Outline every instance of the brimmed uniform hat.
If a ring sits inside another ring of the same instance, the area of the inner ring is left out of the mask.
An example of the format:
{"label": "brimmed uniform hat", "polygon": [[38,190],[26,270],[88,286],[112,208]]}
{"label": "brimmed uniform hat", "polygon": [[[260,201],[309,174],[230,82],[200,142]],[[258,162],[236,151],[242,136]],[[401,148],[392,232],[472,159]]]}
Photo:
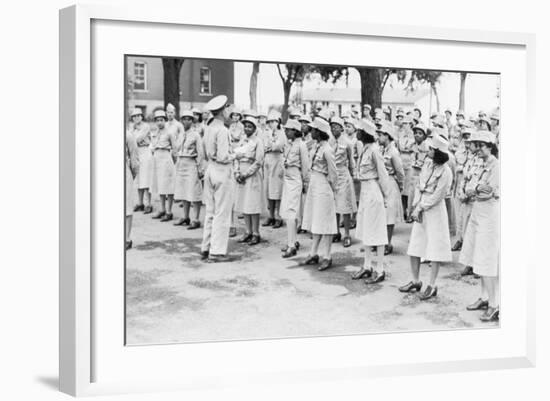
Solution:
{"label": "brimmed uniform hat", "polygon": [[158,118],[162,118],[166,120],[167,120],[167,116],[165,111],[161,109],[154,111],[154,119],[156,120]]}
{"label": "brimmed uniform hat", "polygon": [[402,121],[402,124],[408,123],[409,124],[413,124],[413,118],[409,115],[405,115]]}
{"label": "brimmed uniform hat", "polygon": [[133,117],[137,115],[142,115],[143,117],[143,113],[141,109],[139,108],[134,108],[131,113],[130,117]]}
{"label": "brimmed uniform hat", "polygon": [[185,117],[194,118],[194,116],[192,110],[183,110],[180,114],[180,119],[184,118]]}
{"label": "brimmed uniform hat", "polygon": [[374,123],[369,120],[365,119],[362,119],[357,122],[357,127],[358,129],[363,131],[374,138],[376,137],[376,127]]}
{"label": "brimmed uniform hat", "polygon": [[434,135],[432,139],[431,140],[430,146],[435,149],[437,149],[442,152],[446,154],[450,153],[449,152],[449,142],[444,136],[438,135]]}
{"label": "brimmed uniform hat", "polygon": [[322,118],[317,117],[315,118],[314,118],[313,122],[308,124],[309,126],[325,133],[330,136],[331,134],[330,123]]}
{"label": "brimmed uniform hat", "polygon": [[444,125],[445,123],[445,119],[444,115],[438,113],[434,116],[432,117],[434,124],[439,125]]}
{"label": "brimmed uniform hat", "polygon": [[492,144],[496,143],[496,137],[492,132],[484,130],[479,130],[481,131],[477,131],[477,139],[474,140],[476,141],[488,143],[492,143]]}
{"label": "brimmed uniform hat", "polygon": [[305,114],[303,115],[301,115],[298,120],[300,122],[304,122],[308,123],[308,124],[312,122],[312,121],[309,115]]}
{"label": "brimmed uniform hat", "polygon": [[327,121],[328,122],[329,120],[330,122],[331,114],[330,110],[327,109],[323,109],[318,112],[318,117],[319,117]]}
{"label": "brimmed uniform hat", "polygon": [[443,128],[439,127],[436,127],[431,129],[431,136],[433,137],[440,136],[444,137],[447,141],[449,140],[449,136],[447,130]]}
{"label": "brimmed uniform hat", "polygon": [[386,121],[383,121],[380,125],[380,127],[375,130],[379,133],[387,134],[392,140],[395,138],[394,130],[392,124]]}
{"label": "brimmed uniform hat", "polygon": [[427,135],[427,129],[425,125],[421,123],[417,124],[413,127],[413,132],[417,130],[419,130],[425,134],[423,135]]}
{"label": "brimmed uniform hat", "polygon": [[193,107],[195,108],[192,108],[191,112],[194,114],[202,114],[201,110],[197,109],[199,108]]}
{"label": "brimmed uniform hat", "polygon": [[370,104],[366,104],[362,107],[365,108],[369,109],[369,111],[373,109],[372,108]]}
{"label": "brimmed uniform hat", "polygon": [[251,116],[247,115],[241,122],[244,124],[246,122],[248,122],[254,125],[255,129],[256,128],[258,127],[258,123],[257,119]]}
{"label": "brimmed uniform hat", "polygon": [[166,106],[166,111],[172,110],[173,111],[177,110],[176,109],[174,105],[170,103]]}
{"label": "brimmed uniform hat", "polygon": [[498,121],[500,121],[500,115],[497,113],[495,112],[491,114],[490,119],[494,119]]}
{"label": "brimmed uniform hat", "polygon": [[267,116],[267,121],[280,121],[281,117],[281,113],[275,110],[271,110]]}
{"label": "brimmed uniform hat", "polygon": [[456,116],[458,119],[458,116],[463,116],[461,117],[465,118],[465,114],[463,110],[459,110],[456,112]]}
{"label": "brimmed uniform hat", "polygon": [[299,109],[293,107],[289,109],[289,115],[290,117],[295,116],[301,116],[301,113]]}
{"label": "brimmed uniform hat", "polygon": [[232,114],[237,114],[242,117],[243,115],[242,111],[237,107],[233,107],[233,108],[230,113],[230,116],[234,115]]}
{"label": "brimmed uniform hat", "polygon": [[474,128],[468,125],[464,125],[462,129],[461,130],[460,134],[463,136],[465,134],[470,134],[470,136],[472,135],[475,130]]}
{"label": "brimmed uniform hat", "polygon": [[223,108],[227,105],[228,100],[227,96],[223,95],[220,95],[213,98],[205,105],[205,109],[209,111],[217,111]]}
{"label": "brimmed uniform hat", "polygon": [[258,110],[257,115],[258,118],[263,117],[267,118],[267,113],[264,111],[259,111]]}
{"label": "brimmed uniform hat", "polygon": [[486,124],[491,125],[491,122],[487,116],[481,116],[479,119],[480,123],[482,121],[488,123]]}
{"label": "brimmed uniform hat", "polygon": [[358,120],[354,118],[348,117],[349,118],[345,118],[344,121],[345,124],[349,124],[352,125],[356,130],[358,127]]}
{"label": "brimmed uniform hat", "polygon": [[344,120],[342,118],[338,117],[334,117],[330,120],[330,124],[337,124],[344,128]]}
{"label": "brimmed uniform hat", "polygon": [[291,129],[301,132],[301,123],[293,119],[289,119],[284,126],[285,129]]}
{"label": "brimmed uniform hat", "polygon": [[244,117],[249,116],[256,118],[257,118],[257,112],[251,109],[245,109],[242,114]]}

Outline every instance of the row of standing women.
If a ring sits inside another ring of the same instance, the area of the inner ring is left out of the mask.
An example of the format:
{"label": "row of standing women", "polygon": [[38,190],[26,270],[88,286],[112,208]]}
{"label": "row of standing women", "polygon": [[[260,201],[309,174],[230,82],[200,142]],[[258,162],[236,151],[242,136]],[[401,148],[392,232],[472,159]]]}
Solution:
{"label": "row of standing women", "polygon": [[[312,247],[303,264],[318,265],[319,271],[332,267],[331,244],[342,240],[340,222],[344,229],[343,246],[351,246],[350,228],[356,227],[355,238],[362,242],[365,255],[363,267],[353,275],[353,279],[365,278],[366,285],[378,284],[386,279],[385,255],[393,251],[391,241],[395,224],[402,222],[405,214],[413,223],[408,249],[413,280],[398,289],[402,292],[419,291],[422,301],[438,295],[436,281],[441,264],[452,261],[449,227],[449,207],[451,196],[459,200],[459,219],[463,245],[459,261],[481,277],[482,295],[468,310],[486,310],[481,320],[496,320],[499,312],[497,296],[499,220],[498,161],[495,156],[496,140],[494,133],[465,125],[449,140],[449,130],[434,123],[430,131],[420,123],[411,128],[412,119],[405,117],[397,130],[392,123],[380,119],[328,118],[321,113],[312,120],[308,116],[292,114],[283,128],[278,112],[258,116],[253,111],[227,113],[232,120],[228,131],[227,160],[232,165],[230,182],[226,190],[236,195],[228,200],[230,213],[227,237],[236,234],[235,221],[238,214],[244,215],[246,231],[238,242],[254,245],[260,242],[259,221],[261,215],[268,209],[269,217],[262,225],[277,228],[286,220],[288,239],[282,257],[296,256],[299,245],[297,234],[300,229],[312,233]],[[198,229],[203,175],[214,164],[205,153],[201,133],[191,112],[183,111],[180,124],[173,116],[173,110],[168,107],[166,113],[160,109],[153,115],[159,132],[148,140],[147,129],[138,110],[133,113],[133,134],[138,146],[140,168],[137,174],[138,202],[135,209],[151,212],[149,189],[160,196],[160,210],[153,216],[163,221],[172,220],[172,199],[183,200],[183,217],[175,223]],[[203,257],[215,261],[226,253],[227,245],[219,247],[220,251],[212,252],[211,243],[203,241]],[[431,262],[430,280],[423,292],[419,274],[422,259]],[[221,127],[214,131],[213,138],[226,135]],[[170,150],[178,161],[171,163]],[[193,210],[192,221],[189,216],[190,206]]]}

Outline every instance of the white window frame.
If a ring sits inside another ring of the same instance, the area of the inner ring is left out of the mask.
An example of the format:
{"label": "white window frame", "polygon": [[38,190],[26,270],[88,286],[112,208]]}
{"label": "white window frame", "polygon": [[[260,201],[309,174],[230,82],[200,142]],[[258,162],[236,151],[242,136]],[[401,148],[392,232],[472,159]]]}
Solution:
{"label": "white window frame", "polygon": [[[134,78],[132,83],[134,92],[140,93],[149,92],[148,88],[147,69],[147,62],[139,60],[134,60],[132,68],[133,68],[132,76]],[[135,74],[136,64],[141,64],[143,65],[144,75],[144,89],[136,89],[135,86]]]}
{"label": "white window frame", "polygon": [[[212,94],[212,72],[211,68],[206,66],[201,66],[199,72],[199,96],[211,96]],[[204,69],[208,70],[208,78],[209,76],[208,83],[208,92],[202,92],[202,70]]]}

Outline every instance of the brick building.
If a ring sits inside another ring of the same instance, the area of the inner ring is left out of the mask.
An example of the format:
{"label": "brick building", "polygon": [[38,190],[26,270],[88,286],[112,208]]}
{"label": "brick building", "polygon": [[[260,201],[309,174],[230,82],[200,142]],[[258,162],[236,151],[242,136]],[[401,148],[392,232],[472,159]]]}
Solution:
{"label": "brick building", "polygon": [[[196,107],[201,107],[213,97],[220,94],[227,95],[230,103],[234,102],[234,61],[203,59],[185,59],[180,72],[180,109]],[[128,87],[127,96],[129,109],[136,107],[142,108],[145,116],[150,116],[156,107],[164,107],[163,70],[162,57],[151,57],[127,56],[126,61]]]}

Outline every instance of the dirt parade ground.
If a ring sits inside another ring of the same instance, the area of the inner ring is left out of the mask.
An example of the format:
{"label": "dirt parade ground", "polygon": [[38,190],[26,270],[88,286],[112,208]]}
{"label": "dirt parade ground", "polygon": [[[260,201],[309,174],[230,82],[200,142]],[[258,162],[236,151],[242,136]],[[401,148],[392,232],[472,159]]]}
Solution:
{"label": "dirt parade ground", "polygon": [[[299,234],[301,247],[296,257],[282,260],[280,250],[286,243],[286,225],[278,229],[261,227],[262,242],[255,246],[237,243],[235,238],[230,239],[229,247],[230,263],[204,263],[199,258],[202,229],[190,231],[186,228],[157,220],[140,212],[134,214],[132,234],[134,247],[127,252],[126,279],[126,320],[127,344],[142,344],[339,335],[403,331],[490,328],[496,328],[498,323],[483,323],[479,321],[480,311],[468,312],[465,307],[479,297],[480,283],[474,276],[460,277],[462,266],[455,262],[442,266],[438,283],[438,296],[427,301],[420,301],[416,293],[406,294],[398,292],[398,287],[410,281],[409,258],[406,254],[411,225],[404,223],[396,226],[393,243],[394,253],[388,256],[387,279],[384,283],[368,286],[361,280],[352,280],[350,275],[362,265],[364,255],[357,240],[347,249],[341,243],[333,244],[333,268],[321,272],[314,266],[300,266],[308,253],[311,242],[308,234]],[[426,284],[430,271],[429,264],[422,264],[421,279]],[[238,237],[243,233],[243,220],[238,220]],[[175,217],[181,215],[181,207],[174,205]],[[457,261],[458,251],[452,257]]]}

